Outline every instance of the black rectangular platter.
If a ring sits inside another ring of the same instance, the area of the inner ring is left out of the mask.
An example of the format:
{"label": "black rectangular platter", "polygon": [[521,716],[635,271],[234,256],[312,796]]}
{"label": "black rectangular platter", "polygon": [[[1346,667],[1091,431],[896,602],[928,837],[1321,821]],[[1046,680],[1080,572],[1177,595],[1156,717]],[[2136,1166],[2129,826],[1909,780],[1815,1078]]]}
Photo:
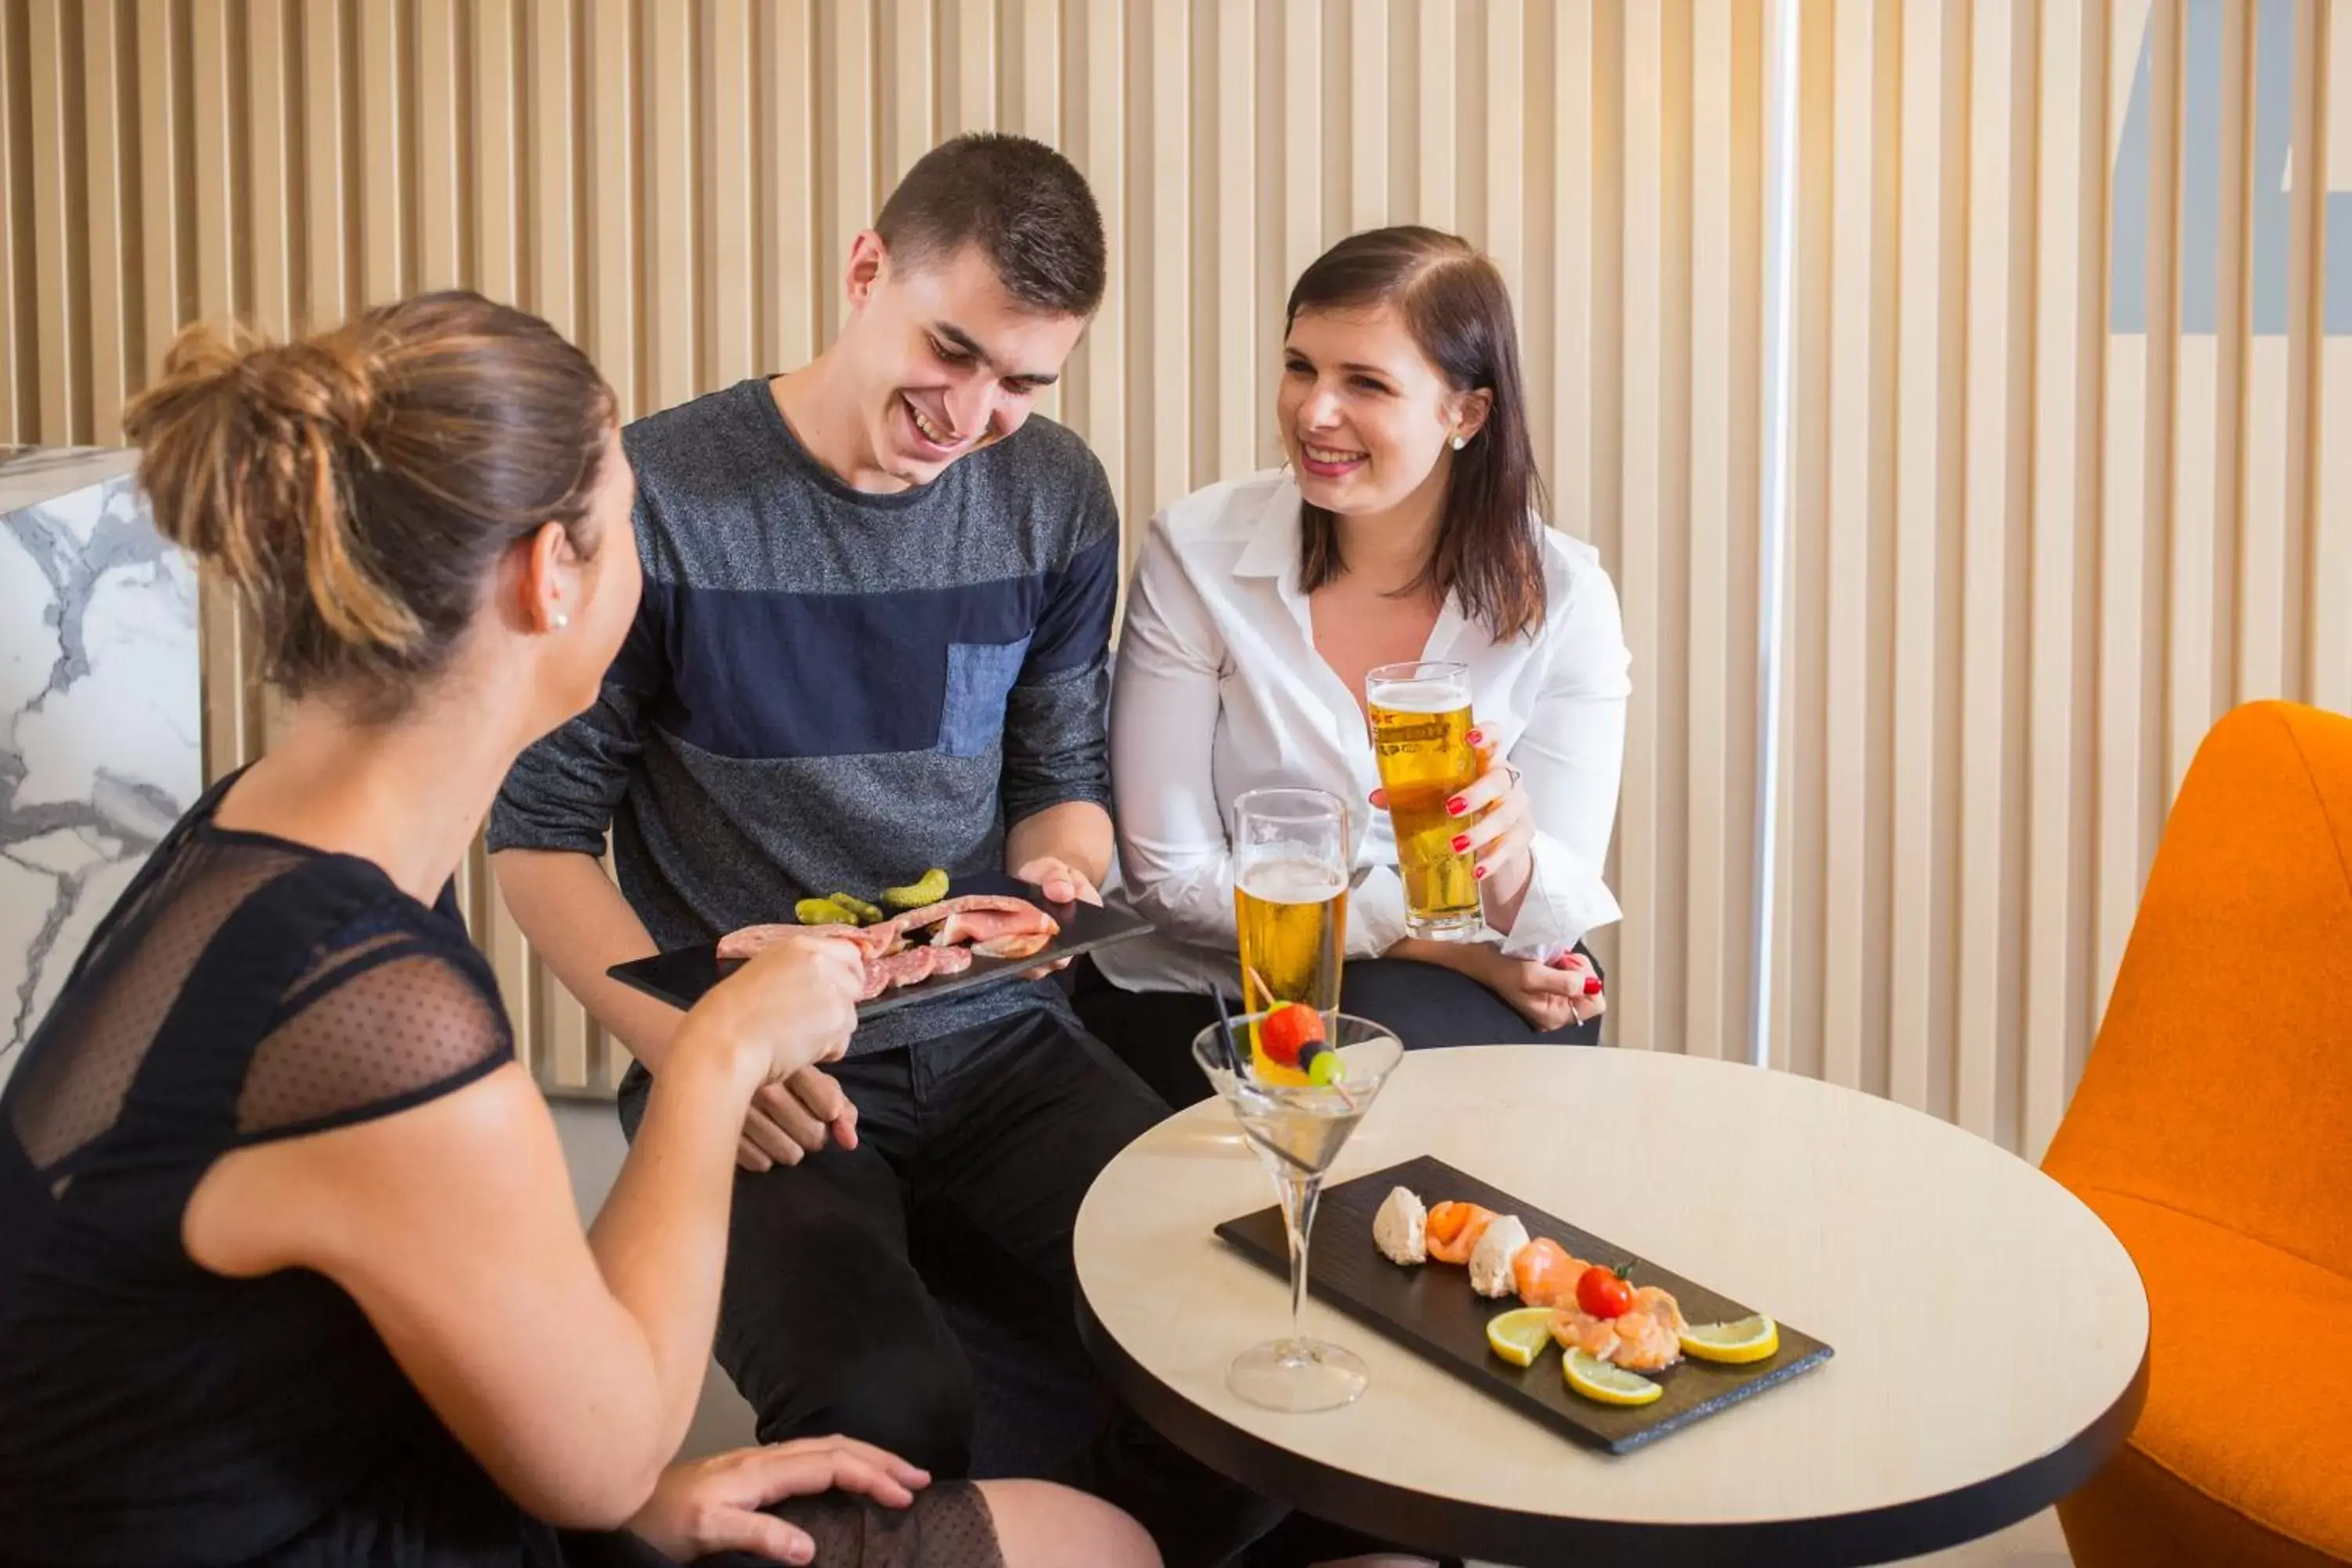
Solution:
{"label": "black rectangular platter", "polygon": [[[1522,1370],[1493,1353],[1485,1338],[1488,1319],[1519,1304],[1516,1297],[1492,1300],[1474,1293],[1465,1268],[1435,1263],[1402,1268],[1381,1255],[1371,1238],[1374,1215],[1392,1187],[1403,1185],[1432,1205],[1445,1200],[1467,1201],[1522,1220],[1531,1237],[1550,1237],[1580,1258],[1612,1265],[1634,1260],[1634,1283],[1657,1285],[1674,1293],[1687,1321],[1696,1324],[1738,1321],[1759,1311],[1644,1259],[1638,1252],[1585,1231],[1428,1155],[1326,1188],[1320,1197],[1310,1247],[1309,1289],[1319,1299],[1570,1438],[1622,1455],[1776,1386],[1829,1360],[1832,1347],[1781,1321],[1778,1324],[1780,1348],[1771,1358],[1741,1366],[1685,1361],[1654,1376],[1665,1392],[1647,1406],[1620,1407],[1598,1404],[1569,1390],[1556,1345]],[[1287,1277],[1287,1247],[1279,1208],[1271,1207],[1218,1225],[1216,1234],[1247,1258],[1277,1276]]]}
{"label": "black rectangular platter", "polygon": [[[948,897],[979,894],[1005,894],[1028,899],[1048,912],[1062,927],[1059,935],[1036,955],[1016,960],[976,956],[970,969],[894,990],[858,1005],[860,1019],[870,1018],[934,999],[1017,979],[1023,972],[1148,932],[1150,925],[1131,912],[1087,904],[1047,903],[1035,889],[1002,875],[981,874],[960,879],[951,885]],[[738,964],[719,963],[714,943],[671,951],[610,967],[609,976],[679,1008],[688,1008]]]}

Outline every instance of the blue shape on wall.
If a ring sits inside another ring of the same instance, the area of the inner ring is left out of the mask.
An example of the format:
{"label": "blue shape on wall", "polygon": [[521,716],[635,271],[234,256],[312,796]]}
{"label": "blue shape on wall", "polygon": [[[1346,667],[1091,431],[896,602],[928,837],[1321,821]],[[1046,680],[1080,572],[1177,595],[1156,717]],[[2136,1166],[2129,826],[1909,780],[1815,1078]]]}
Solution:
{"label": "blue shape on wall", "polygon": [[[2293,148],[2294,0],[2260,0],[2256,25],[2253,141],[2248,197],[2252,239],[2248,280],[2251,329],[2255,335],[2284,336],[2288,330],[2289,176],[2308,180],[2318,163],[2317,149]],[[2181,142],[2183,173],[2178,268],[2182,333],[2211,336],[2219,316],[2217,237],[2220,234],[2222,26],[2228,0],[2189,0],[2184,19],[2185,102]],[[2150,200],[2148,132],[2152,38],[2144,29],[2115,167],[2112,195],[2111,331],[2140,335],[2147,331],[2145,240]],[[2324,218],[2329,237],[2323,286],[2324,332],[2352,336],[2352,192],[2328,192]]]}

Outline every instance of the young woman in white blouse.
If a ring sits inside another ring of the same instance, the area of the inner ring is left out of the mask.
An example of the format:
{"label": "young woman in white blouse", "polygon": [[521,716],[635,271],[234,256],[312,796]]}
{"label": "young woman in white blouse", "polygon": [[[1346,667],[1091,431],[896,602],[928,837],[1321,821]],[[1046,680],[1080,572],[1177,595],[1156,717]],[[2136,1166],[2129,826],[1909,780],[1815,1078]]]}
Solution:
{"label": "young woman in white blouse", "polygon": [[[1215,1016],[1210,992],[1238,993],[1230,812],[1238,795],[1265,785],[1315,785],[1349,804],[1354,839],[1343,1005],[1391,1025],[1409,1047],[1528,1040],[1595,1041],[1605,996],[1580,940],[1621,913],[1601,874],[1619,792],[1630,667],[1612,585],[1591,547],[1545,527],[1507,289],[1494,264],[1456,236],[1394,226],[1348,237],[1307,268],[1289,297],[1277,414],[1287,465],[1187,496],[1154,521],[1128,601],[1112,707],[1113,775],[1124,897],[1156,925],[1157,935],[1102,951],[1077,999],[1089,1026],[1177,1104],[1206,1092],[1188,1058],[1190,1035]],[[1383,664],[1443,658],[1468,666],[1486,773],[1456,798],[1483,893],[1486,936],[1456,943],[1412,938],[1363,707],[1366,672]]]}

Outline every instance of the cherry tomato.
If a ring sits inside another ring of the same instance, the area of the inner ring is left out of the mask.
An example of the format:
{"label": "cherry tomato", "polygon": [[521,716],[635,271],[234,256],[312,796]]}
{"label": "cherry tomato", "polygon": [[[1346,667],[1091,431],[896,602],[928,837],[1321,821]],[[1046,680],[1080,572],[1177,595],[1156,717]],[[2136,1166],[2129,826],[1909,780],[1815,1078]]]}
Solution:
{"label": "cherry tomato", "polygon": [[1267,1058],[1283,1067],[1299,1068],[1302,1049],[1310,1043],[1323,1041],[1326,1037],[1321,1015],[1301,1004],[1285,1003],[1269,1012],[1259,1025],[1259,1041]]}
{"label": "cherry tomato", "polygon": [[1596,1265],[1588,1268],[1579,1279],[1576,1290],[1577,1302],[1581,1310],[1595,1319],[1612,1319],[1630,1311],[1633,1302],[1633,1289],[1628,1282],[1607,1268]]}

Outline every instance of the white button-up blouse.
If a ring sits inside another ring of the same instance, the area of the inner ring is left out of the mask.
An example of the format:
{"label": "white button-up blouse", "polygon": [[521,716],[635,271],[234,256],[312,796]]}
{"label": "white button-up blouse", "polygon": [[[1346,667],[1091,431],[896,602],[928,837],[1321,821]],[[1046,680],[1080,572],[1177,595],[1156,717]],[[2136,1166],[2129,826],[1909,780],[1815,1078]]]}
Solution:
{"label": "white button-up blouse", "polygon": [[[1116,666],[1110,738],[1122,898],[1155,925],[1156,934],[1097,951],[1096,961],[1111,980],[1132,990],[1238,991],[1230,809],[1237,795],[1261,786],[1310,786],[1335,793],[1349,809],[1354,864],[1347,921],[1347,956],[1374,958],[1409,932],[1391,821],[1367,801],[1379,778],[1361,708],[1314,647],[1307,596],[1298,586],[1301,496],[1286,471],[1267,471],[1200,490],[1155,518],[1131,586]],[[1591,545],[1549,529],[1543,535],[1547,614],[1538,632],[1497,644],[1449,597],[1421,656],[1468,666],[1475,717],[1522,773],[1535,824],[1532,880],[1503,951],[1549,960],[1622,913],[1601,875],[1620,789],[1631,666],[1613,585]]]}

